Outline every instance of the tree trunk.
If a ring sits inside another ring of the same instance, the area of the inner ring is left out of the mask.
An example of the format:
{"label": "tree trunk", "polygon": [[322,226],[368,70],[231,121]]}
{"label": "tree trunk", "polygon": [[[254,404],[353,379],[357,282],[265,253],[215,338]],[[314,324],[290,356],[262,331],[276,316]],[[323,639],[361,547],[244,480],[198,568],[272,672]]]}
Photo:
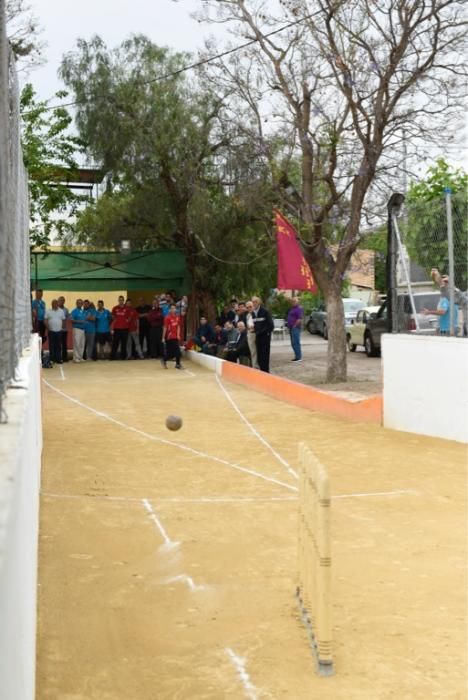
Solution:
{"label": "tree trunk", "polygon": [[341,285],[335,282],[330,285],[326,296],[327,310],[327,323],[328,337],[327,360],[327,382],[334,383],[347,381],[346,341],[344,310],[341,298]]}
{"label": "tree trunk", "polygon": [[200,287],[197,291],[198,303],[201,314],[205,315],[209,323],[213,326],[216,321],[217,314],[216,299],[212,291],[208,289],[200,289]]}

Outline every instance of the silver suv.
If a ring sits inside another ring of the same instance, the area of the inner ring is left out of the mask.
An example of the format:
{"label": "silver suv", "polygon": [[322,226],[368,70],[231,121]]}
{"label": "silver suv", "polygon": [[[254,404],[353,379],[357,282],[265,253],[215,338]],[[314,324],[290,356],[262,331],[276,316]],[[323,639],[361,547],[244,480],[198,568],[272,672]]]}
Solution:
{"label": "silver suv", "polygon": [[[388,331],[387,317],[387,302],[385,301],[381,306],[378,312],[368,320],[364,336],[364,346],[368,358],[380,354],[381,344],[381,335]],[[440,294],[436,292],[413,293],[419,330],[423,334],[435,334],[438,327],[438,316],[422,314],[423,308],[436,309],[440,299]],[[409,333],[417,331],[416,320],[412,310],[409,294],[398,295],[398,333]]]}

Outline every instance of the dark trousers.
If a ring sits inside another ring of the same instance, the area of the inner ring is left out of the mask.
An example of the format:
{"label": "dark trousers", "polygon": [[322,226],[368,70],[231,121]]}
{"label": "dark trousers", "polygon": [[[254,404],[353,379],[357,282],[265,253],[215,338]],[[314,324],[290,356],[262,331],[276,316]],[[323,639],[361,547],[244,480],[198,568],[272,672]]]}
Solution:
{"label": "dark trousers", "polygon": [[165,360],[171,359],[175,358],[176,364],[180,364],[181,357],[181,353],[179,343],[179,341],[175,339],[176,340],[167,340],[165,344],[164,359]]}
{"label": "dark trousers", "polygon": [[46,341],[47,337],[47,333],[46,329],[45,322],[40,320],[37,320],[34,327],[34,332],[38,333],[41,338],[43,344]]}
{"label": "dark trousers", "polygon": [[61,347],[62,361],[67,363],[68,359],[68,350],[67,343],[68,337],[68,333],[65,329],[65,331],[61,331]]}
{"label": "dark trousers", "polygon": [[261,334],[256,336],[257,360],[260,370],[265,372],[269,372],[270,354],[271,334],[267,333]]}
{"label": "dark trousers", "polygon": [[62,362],[61,341],[62,331],[54,332],[49,330],[49,337],[48,335],[49,342],[49,346],[50,358],[53,362],[60,363]]}
{"label": "dark trousers", "polygon": [[141,319],[140,321],[139,334],[139,338],[140,346],[143,353],[144,351],[144,342],[146,339],[146,352],[148,356],[152,356],[151,352],[150,331],[150,327],[147,321],[144,325]]}
{"label": "dark trousers", "polygon": [[162,338],[163,329],[162,326],[156,327],[151,326],[150,329],[150,336],[149,353],[152,358],[156,358],[163,357],[164,353]]}
{"label": "dark trousers", "polygon": [[97,360],[96,340],[96,336],[95,332],[91,333],[85,331],[85,346],[84,359],[88,359]]}
{"label": "dark trousers", "polygon": [[122,360],[125,360],[127,356],[127,349],[128,329],[115,329],[113,334],[111,352],[111,359],[115,361],[119,345],[120,347],[120,356]]}

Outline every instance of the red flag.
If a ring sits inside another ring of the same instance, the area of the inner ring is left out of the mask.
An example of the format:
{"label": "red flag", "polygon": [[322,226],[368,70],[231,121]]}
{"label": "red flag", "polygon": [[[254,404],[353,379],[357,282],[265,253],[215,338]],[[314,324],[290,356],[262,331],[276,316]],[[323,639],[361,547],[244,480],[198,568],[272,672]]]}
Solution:
{"label": "red flag", "polygon": [[275,219],[277,231],[278,265],[278,281],[277,285],[278,289],[293,289],[314,292],[318,290],[309,265],[303,255],[297,239],[297,233],[293,226],[288,221],[280,212],[275,210]]}

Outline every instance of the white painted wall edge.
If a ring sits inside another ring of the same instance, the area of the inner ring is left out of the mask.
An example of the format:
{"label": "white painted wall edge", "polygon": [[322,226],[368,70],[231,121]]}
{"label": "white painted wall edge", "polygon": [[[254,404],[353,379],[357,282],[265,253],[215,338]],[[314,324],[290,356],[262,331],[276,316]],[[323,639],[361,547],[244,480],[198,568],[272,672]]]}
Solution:
{"label": "white painted wall edge", "polygon": [[422,336],[402,334],[384,334],[382,338],[383,392],[383,422],[385,427],[399,430],[468,443],[468,339],[436,336]]}
{"label": "white painted wall edge", "polygon": [[189,359],[189,360],[210,370],[216,372],[217,376],[222,376],[222,366],[225,360],[209,355],[191,350],[186,351],[186,355]]}
{"label": "white painted wall edge", "polygon": [[40,350],[37,336],[33,336],[31,346],[19,363],[17,387],[8,390],[5,402],[8,422],[0,427],[0,698],[18,700],[34,700],[35,694],[37,572],[40,472],[42,437],[40,389]]}

